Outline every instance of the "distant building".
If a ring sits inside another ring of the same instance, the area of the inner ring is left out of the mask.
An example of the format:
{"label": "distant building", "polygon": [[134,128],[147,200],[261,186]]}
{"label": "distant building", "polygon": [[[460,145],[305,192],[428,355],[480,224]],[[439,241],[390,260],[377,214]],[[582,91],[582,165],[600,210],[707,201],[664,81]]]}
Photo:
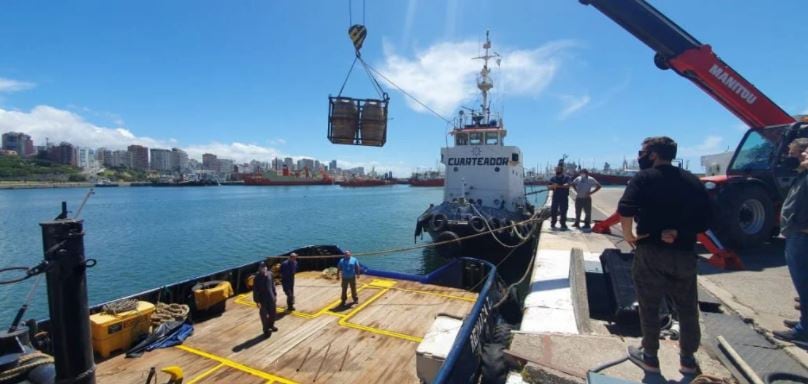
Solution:
{"label": "distant building", "polygon": [[164,149],[150,148],[150,169],[158,171],[167,172],[172,171],[174,168],[172,160],[172,150]]}
{"label": "distant building", "polygon": [[149,169],[149,152],[148,148],[143,146],[137,145],[131,145],[127,147],[130,154],[131,160],[131,168],[137,170],[142,170],[144,171]]}
{"label": "distant building", "polygon": [[62,142],[57,146],[53,146],[49,147],[47,155],[48,160],[56,163],[74,166],[78,166],[78,154],[76,148],[71,144],[66,142]]}
{"label": "distant building", "polygon": [[335,173],[338,169],[336,160],[331,160],[329,163],[329,171],[332,171],[330,172]]}
{"label": "distant building", "polygon": [[112,167],[119,167],[132,168],[132,164],[131,153],[128,151],[121,150],[117,150],[111,152],[108,163],[104,165]]}
{"label": "distant building", "polygon": [[223,173],[230,173],[234,172],[234,161],[229,159],[218,159],[218,167],[217,171]]}
{"label": "distant building", "polygon": [[202,157],[202,168],[205,170],[218,170],[218,165],[217,156],[213,154],[208,153],[204,153]]}
{"label": "distant building", "polygon": [[701,163],[704,168],[705,174],[707,176],[722,175],[726,174],[727,169],[734,153],[732,151],[723,153],[701,156]]}
{"label": "distant building", "polygon": [[97,168],[96,150],[89,148],[78,148],[78,167],[85,169],[92,169]]}
{"label": "distant building", "polygon": [[188,164],[189,160],[188,156],[186,152],[178,148],[172,148],[171,152],[172,154],[172,170],[177,171],[182,171],[188,168]]}
{"label": "distant building", "polygon": [[36,153],[33,143],[29,135],[23,133],[13,132],[9,132],[2,135],[2,149],[16,152],[20,157],[29,157],[35,155]]}
{"label": "distant building", "polygon": [[295,170],[294,161],[291,157],[286,157],[283,162],[283,166],[284,164],[288,170],[291,171]]}

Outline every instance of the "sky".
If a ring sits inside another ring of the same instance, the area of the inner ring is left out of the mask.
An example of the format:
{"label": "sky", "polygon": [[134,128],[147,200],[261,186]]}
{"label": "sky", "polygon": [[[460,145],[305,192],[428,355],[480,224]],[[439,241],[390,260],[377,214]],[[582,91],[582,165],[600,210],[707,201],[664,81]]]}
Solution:
{"label": "sky", "polygon": [[[434,169],[447,142],[448,124],[381,79],[391,98],[387,142],[383,148],[331,144],[327,139],[328,96],[338,94],[355,55],[346,31],[352,23],[363,23],[369,29],[361,56],[373,68],[445,118],[452,116],[461,108],[480,104],[474,81],[481,65],[477,57],[487,29],[502,62],[493,66],[493,110],[502,114],[508,133],[506,144],[521,147],[527,168],[545,168],[564,154],[590,168],[634,158],[643,137],[669,135],[679,143],[679,155],[692,171],[701,172],[699,156],[734,149],[747,127],[686,79],[654,67],[652,51],[591,6],[582,6],[578,0],[316,1],[81,1],[62,2],[7,0],[0,11],[0,132],[21,131],[30,134],[36,144],[65,141],[88,147],[124,148],[131,143],[156,148],[182,147],[195,159],[207,151],[239,162],[284,157],[336,160],[341,168],[362,166],[404,177],[417,170]],[[808,113],[808,42],[803,21],[808,5],[804,1],[656,0],[651,3],[703,43],[710,44],[721,58],[791,114]],[[365,71],[359,66],[349,76],[342,95],[358,98],[378,98]]]}

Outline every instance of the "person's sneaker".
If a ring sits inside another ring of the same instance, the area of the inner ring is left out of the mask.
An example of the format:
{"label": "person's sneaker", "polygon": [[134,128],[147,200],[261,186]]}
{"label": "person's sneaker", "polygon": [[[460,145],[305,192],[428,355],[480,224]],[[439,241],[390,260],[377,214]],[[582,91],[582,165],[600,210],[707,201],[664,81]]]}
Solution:
{"label": "person's sneaker", "polygon": [[341,301],[339,306],[341,307],[345,307],[346,306],[346,302],[345,301]]}
{"label": "person's sneaker", "polygon": [[562,231],[567,231],[568,229],[569,228],[565,225],[562,225],[561,228]]}
{"label": "person's sneaker", "polygon": [[358,299],[354,299],[353,302],[354,305],[356,305],[360,302],[359,301]]}
{"label": "person's sneaker", "polygon": [[554,229],[556,228],[556,223],[552,222],[554,223],[551,223],[551,228]]}
{"label": "person's sneaker", "polygon": [[697,375],[701,374],[700,366],[699,366],[698,362],[694,356],[680,356],[680,372],[684,375]]}
{"label": "person's sneaker", "polygon": [[627,350],[629,359],[646,372],[651,373],[658,373],[660,372],[658,356],[649,355],[644,352],[642,347],[629,346]]}
{"label": "person's sneaker", "polygon": [[295,309],[292,305],[292,307],[287,307],[287,310],[285,311],[290,312],[295,311]]}
{"label": "person's sneaker", "polygon": [[796,327],[799,323],[799,321],[795,320],[791,320],[785,319],[787,320],[783,320],[783,324],[788,328],[792,328]]}
{"label": "person's sneaker", "polygon": [[572,227],[579,228],[580,228],[580,225],[577,223],[576,223],[572,225],[574,226]]}
{"label": "person's sneaker", "polygon": [[804,343],[808,342],[808,333],[804,332],[805,331],[800,332],[795,329],[788,329],[783,331],[773,331],[772,335],[777,339],[789,342],[799,342]]}
{"label": "person's sneaker", "polygon": [[591,229],[591,228],[590,224],[585,224],[583,227],[583,229]]}

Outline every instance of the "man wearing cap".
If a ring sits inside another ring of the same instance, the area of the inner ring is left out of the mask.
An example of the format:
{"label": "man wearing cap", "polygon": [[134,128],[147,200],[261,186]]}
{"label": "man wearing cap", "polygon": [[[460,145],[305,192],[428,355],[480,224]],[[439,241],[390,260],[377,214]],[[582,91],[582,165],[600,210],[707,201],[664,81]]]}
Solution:
{"label": "man wearing cap", "polygon": [[294,311],[294,281],[298,266],[297,263],[297,259],[298,255],[295,253],[291,253],[287,259],[281,263],[280,270],[282,287],[286,296],[287,306],[286,312],[290,312]]}
{"label": "man wearing cap", "polygon": [[346,250],[343,257],[339,262],[337,268],[337,274],[341,281],[341,302],[340,306],[344,307],[346,305],[347,295],[347,288],[350,284],[352,297],[354,305],[358,303],[358,297],[356,287],[356,281],[360,274],[360,266],[357,259],[353,258],[351,252]]}
{"label": "man wearing cap", "polygon": [[255,277],[253,287],[253,299],[258,307],[263,329],[264,336],[268,338],[272,332],[278,330],[274,325],[276,310],[276,290],[272,275],[269,271],[265,262],[261,262]]}

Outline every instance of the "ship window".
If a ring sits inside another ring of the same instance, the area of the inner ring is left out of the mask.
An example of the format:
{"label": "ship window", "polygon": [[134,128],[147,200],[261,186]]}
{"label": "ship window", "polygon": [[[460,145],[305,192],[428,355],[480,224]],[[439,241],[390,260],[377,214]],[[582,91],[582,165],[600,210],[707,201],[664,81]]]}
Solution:
{"label": "ship window", "polygon": [[478,132],[474,132],[469,134],[469,144],[472,145],[480,145],[482,142],[482,134]]}
{"label": "ship window", "polygon": [[453,170],[455,172],[459,171],[458,170],[458,167],[454,167]]}
{"label": "ship window", "polygon": [[499,141],[499,134],[496,132],[489,132],[485,133],[485,144],[488,145],[497,145]]}
{"label": "ship window", "polygon": [[500,170],[500,168],[498,167],[496,167],[494,168],[495,172],[499,172]]}
{"label": "ship window", "polygon": [[512,161],[517,162],[519,161],[519,154],[517,153],[512,153]]}
{"label": "ship window", "polygon": [[467,134],[463,133],[457,133],[455,137],[456,142],[454,143],[457,145],[467,145],[468,139],[468,138]]}

